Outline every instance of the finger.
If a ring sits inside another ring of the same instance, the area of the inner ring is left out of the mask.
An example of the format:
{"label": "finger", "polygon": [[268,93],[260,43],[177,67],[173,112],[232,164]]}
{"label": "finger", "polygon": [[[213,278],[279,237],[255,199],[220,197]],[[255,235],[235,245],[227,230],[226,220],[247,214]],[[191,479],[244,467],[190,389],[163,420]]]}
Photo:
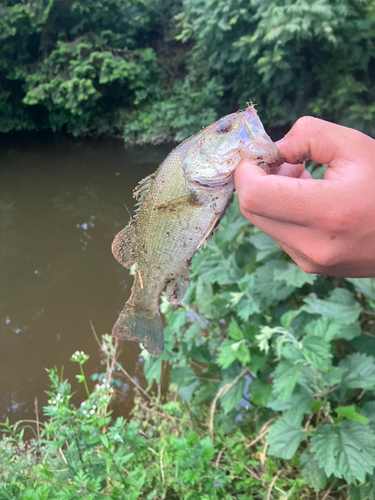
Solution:
{"label": "finger", "polygon": [[312,179],[312,177],[310,173],[311,172],[309,172],[305,170],[301,173],[301,174],[299,178],[302,179]]}
{"label": "finger", "polygon": [[310,229],[305,227],[292,224],[280,221],[275,221],[257,216],[244,214],[250,221],[253,224],[271,237],[294,261],[302,270],[308,273],[325,274],[332,274],[332,267],[327,273],[327,266],[322,262],[326,263],[327,259],[327,250],[323,248],[315,240],[311,241],[311,236]]}
{"label": "finger", "polygon": [[329,165],[333,167],[337,166],[339,160],[346,160],[347,162],[358,161],[358,158],[366,158],[369,144],[373,139],[355,130],[311,117],[301,117],[294,125],[285,137],[276,143],[280,151],[289,163],[300,163],[310,158],[314,161],[324,164],[330,164],[336,160],[336,165]]}
{"label": "finger", "polygon": [[333,210],[329,205],[334,202],[338,203],[348,201],[342,200],[343,196],[337,182],[330,180],[312,180],[308,182],[304,179],[274,175],[268,175],[251,160],[242,160],[236,169],[234,175],[235,186],[237,190],[241,208],[248,213],[272,219],[303,225],[314,225],[316,220],[320,220],[323,214]]}
{"label": "finger", "polygon": [[304,170],[304,164],[294,164],[284,163],[280,168],[277,174],[278,175],[286,176],[289,177],[300,178],[300,177]]}

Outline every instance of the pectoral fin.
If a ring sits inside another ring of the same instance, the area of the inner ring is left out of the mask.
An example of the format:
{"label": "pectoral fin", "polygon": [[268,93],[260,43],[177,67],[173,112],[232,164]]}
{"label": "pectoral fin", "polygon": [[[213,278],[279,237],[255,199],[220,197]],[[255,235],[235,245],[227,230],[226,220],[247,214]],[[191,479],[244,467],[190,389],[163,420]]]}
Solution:
{"label": "pectoral fin", "polygon": [[135,233],[134,226],[132,220],[128,225],[117,234],[113,241],[112,246],[112,252],[117,261],[126,268],[130,268],[134,264],[135,260],[134,250],[135,246]]}
{"label": "pectoral fin", "polygon": [[209,238],[211,234],[214,230],[218,224],[220,220],[222,214],[215,217],[207,228],[200,241],[197,247],[197,250],[202,246],[205,240]]}
{"label": "pectoral fin", "polygon": [[191,213],[195,211],[200,205],[193,196],[190,194],[188,195],[169,200],[161,204],[153,206],[153,210],[158,210],[162,211],[167,216],[174,219],[179,219],[187,217]]}

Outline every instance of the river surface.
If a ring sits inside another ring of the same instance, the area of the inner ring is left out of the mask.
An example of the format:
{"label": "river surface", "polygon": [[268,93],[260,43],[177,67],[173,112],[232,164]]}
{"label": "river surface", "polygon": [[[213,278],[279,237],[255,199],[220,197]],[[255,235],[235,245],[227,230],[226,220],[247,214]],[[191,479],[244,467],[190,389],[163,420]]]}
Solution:
{"label": "river surface", "polygon": [[[120,140],[76,140],[49,136],[42,139],[29,136],[20,136],[16,139],[1,138],[0,145],[0,422],[7,417],[12,421],[35,418],[33,401],[37,398],[41,418],[41,407],[47,402],[48,378],[45,368],[64,367],[64,378],[68,378],[80,397],[85,395],[75,381],[78,365],[70,361],[71,355],[78,350],[91,355],[84,367],[87,374],[101,371],[99,351],[90,326],[91,321],[98,335],[109,333],[130,292],[132,280],[127,270],[118,264],[111,254],[111,243],[116,233],[128,223],[129,215],[125,205],[132,211],[134,204],[131,192],[139,180],[154,171],[170,150],[171,146],[125,148]],[[139,345],[130,341],[124,344],[120,360],[127,371],[144,386]],[[126,412],[132,404],[132,392],[125,383],[122,392],[122,409]]]}

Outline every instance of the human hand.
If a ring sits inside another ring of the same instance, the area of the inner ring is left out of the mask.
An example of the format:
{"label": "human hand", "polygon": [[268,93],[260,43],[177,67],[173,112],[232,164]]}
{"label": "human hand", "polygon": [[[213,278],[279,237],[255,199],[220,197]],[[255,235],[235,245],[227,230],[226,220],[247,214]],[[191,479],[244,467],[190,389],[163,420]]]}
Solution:
{"label": "human hand", "polygon": [[[239,199],[241,211],[249,221],[273,238],[305,272],[347,277],[375,277],[375,140],[355,130],[311,117],[303,117],[297,121],[290,131],[277,145],[287,162],[280,169],[277,175],[268,175],[251,160],[243,160],[236,169],[234,177]],[[310,157],[314,161],[328,165],[324,180],[313,180],[301,162]]]}

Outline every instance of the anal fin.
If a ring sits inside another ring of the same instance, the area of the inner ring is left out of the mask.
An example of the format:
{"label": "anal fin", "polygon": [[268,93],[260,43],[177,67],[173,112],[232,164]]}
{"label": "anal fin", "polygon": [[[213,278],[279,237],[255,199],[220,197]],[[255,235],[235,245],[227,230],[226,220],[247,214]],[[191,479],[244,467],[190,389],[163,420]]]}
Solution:
{"label": "anal fin", "polygon": [[182,270],[179,275],[169,281],[168,281],[166,289],[166,297],[167,301],[171,303],[176,305],[181,304],[187,292],[190,280],[189,275],[189,269],[187,268]]}

